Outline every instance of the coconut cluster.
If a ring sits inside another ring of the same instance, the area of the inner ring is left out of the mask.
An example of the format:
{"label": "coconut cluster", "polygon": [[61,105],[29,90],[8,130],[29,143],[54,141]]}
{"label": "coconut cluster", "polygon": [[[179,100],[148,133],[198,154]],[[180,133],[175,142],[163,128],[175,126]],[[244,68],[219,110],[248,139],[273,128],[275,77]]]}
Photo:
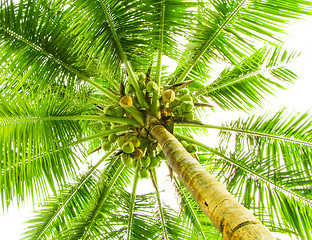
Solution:
{"label": "coconut cluster", "polygon": [[169,106],[171,111],[174,116],[183,118],[189,120],[193,120],[195,119],[195,115],[194,110],[195,110],[194,105],[194,101],[187,88],[182,88],[177,91],[176,96],[173,101],[169,102]]}
{"label": "coconut cluster", "polygon": [[[123,163],[131,167],[135,167],[139,166],[140,170],[138,175],[142,178],[146,178],[150,177],[150,170],[160,165],[162,157],[159,156],[163,153],[157,148],[157,142],[153,139],[151,139],[148,133],[144,133],[145,127],[142,131],[133,129],[133,132],[124,133],[119,135],[115,134],[111,134],[103,140],[102,148],[106,151],[111,150],[113,146],[118,145]],[[171,116],[180,117],[189,120],[195,119],[194,110],[194,101],[187,88],[182,88],[178,90],[174,90],[169,88],[161,92],[161,109],[167,111],[166,117]],[[127,116],[124,108],[133,107],[131,106],[139,107],[135,99],[136,99],[134,88],[130,83],[124,89],[125,96],[122,97],[119,102],[120,106],[106,106],[103,110],[105,115],[109,116],[122,117]],[[145,96],[149,98],[158,91],[158,85],[153,80],[147,79],[145,74],[141,73],[137,73],[138,84]],[[186,141],[181,141],[186,150],[191,153],[196,153],[197,149],[195,145],[187,143]],[[115,127],[115,123],[109,123],[105,125],[106,131]],[[162,112],[162,117],[164,116]]]}
{"label": "coconut cluster", "polygon": [[117,144],[121,151],[121,158],[124,164],[135,168],[138,164],[140,168],[140,172],[139,173],[141,178],[148,178],[150,175],[149,170],[156,167],[160,165],[161,161],[161,158],[155,149],[152,151],[147,152],[146,150],[149,143],[148,139],[140,136],[136,133],[132,132],[133,133],[122,134],[118,136],[117,134],[110,134],[107,138],[103,139],[103,150],[107,151],[111,150],[113,146]]}

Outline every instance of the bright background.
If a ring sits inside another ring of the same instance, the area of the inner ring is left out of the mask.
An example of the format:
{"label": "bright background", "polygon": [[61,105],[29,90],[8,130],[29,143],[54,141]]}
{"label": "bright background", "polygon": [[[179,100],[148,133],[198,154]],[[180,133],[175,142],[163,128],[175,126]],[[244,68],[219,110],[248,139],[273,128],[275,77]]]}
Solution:
{"label": "bright background", "polygon": [[[277,98],[272,98],[269,105],[266,108],[266,110],[272,109],[276,110],[286,106],[292,110],[295,110],[303,112],[312,109],[312,43],[311,39],[312,35],[312,16],[304,21],[296,21],[293,25],[289,27],[289,35],[285,39],[285,46],[298,51],[301,52],[300,57],[291,64],[291,68],[298,76],[297,84],[289,86],[289,90],[277,92]],[[0,212],[0,239],[7,240],[16,240],[21,239],[21,234],[23,233],[25,225],[22,223],[28,220],[32,214],[32,203],[21,205],[18,209],[16,204],[11,205],[8,212]],[[229,117],[225,114],[220,114],[217,121],[223,121]],[[282,239],[291,239],[286,236]]]}

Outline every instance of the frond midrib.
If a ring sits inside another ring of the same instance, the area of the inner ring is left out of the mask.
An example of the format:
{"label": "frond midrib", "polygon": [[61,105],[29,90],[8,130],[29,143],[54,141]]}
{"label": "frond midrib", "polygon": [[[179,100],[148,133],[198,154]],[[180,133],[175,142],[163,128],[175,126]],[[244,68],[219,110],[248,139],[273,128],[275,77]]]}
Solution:
{"label": "frond midrib", "polygon": [[201,49],[194,57],[192,61],[186,68],[176,81],[177,82],[183,82],[184,80],[192,69],[197,63],[206,51],[207,51],[214,41],[218,36],[224,29],[227,25],[243,7],[248,0],[243,0],[234,10],[225,20],[222,24],[213,35],[204,45]]}
{"label": "frond midrib", "polygon": [[[115,147],[109,152],[100,159],[97,164],[96,164],[88,171],[87,175],[85,175],[81,182],[76,186],[72,192],[67,198],[53,214],[49,219],[49,221],[43,226],[41,231],[37,234],[38,236],[38,240],[44,234],[47,229],[57,217],[64,209],[77,192],[83,185],[88,179],[91,175],[98,167],[101,163],[109,157],[117,148],[118,147]],[[113,161],[112,161],[106,170],[109,170],[112,165],[115,162]]]}
{"label": "frond midrib", "polygon": [[244,81],[246,79],[262,74],[270,71],[273,70],[283,67],[285,67],[285,65],[284,65],[280,64],[282,65],[272,66],[274,67],[269,67],[262,69],[257,70],[251,73],[249,73],[245,75],[231,81],[232,82],[227,82],[222,84],[218,84],[217,86],[210,88],[208,86],[206,91],[205,91],[207,94],[212,92],[217,91],[223,88],[225,88],[232,85],[237,84],[240,82]]}

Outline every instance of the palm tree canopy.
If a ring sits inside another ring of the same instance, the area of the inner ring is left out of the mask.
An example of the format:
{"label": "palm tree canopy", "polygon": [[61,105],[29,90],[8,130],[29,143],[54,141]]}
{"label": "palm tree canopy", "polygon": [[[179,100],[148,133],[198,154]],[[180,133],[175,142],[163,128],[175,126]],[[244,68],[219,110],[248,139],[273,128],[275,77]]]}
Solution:
{"label": "palm tree canopy", "polygon": [[[15,198],[20,204],[30,198],[43,200],[25,234],[25,239],[215,239],[222,236],[200,209],[190,193],[171,169],[159,145],[148,131],[155,119],[177,138],[187,150],[272,232],[283,233],[302,239],[312,239],[311,205],[312,159],[312,122],[310,113],[290,113],[285,110],[262,116],[253,115],[253,110],[264,105],[267,97],[295,82],[297,75],[286,67],[299,54],[283,48],[282,37],[291,21],[312,13],[312,2],[308,0],[281,1],[277,0],[89,0],[19,0],[0,0],[0,134],[0,189],[2,205],[5,210]],[[240,110],[248,113],[250,117],[226,123],[219,126],[204,124],[204,116],[214,114],[218,110]],[[165,202],[161,181],[169,178],[178,197],[179,206],[170,206]],[[219,130],[218,147],[208,146],[194,139],[194,135],[207,134],[211,128]],[[155,189],[142,193],[138,192],[145,182],[147,177]],[[214,66],[221,63],[226,66],[216,78],[212,74]]]}

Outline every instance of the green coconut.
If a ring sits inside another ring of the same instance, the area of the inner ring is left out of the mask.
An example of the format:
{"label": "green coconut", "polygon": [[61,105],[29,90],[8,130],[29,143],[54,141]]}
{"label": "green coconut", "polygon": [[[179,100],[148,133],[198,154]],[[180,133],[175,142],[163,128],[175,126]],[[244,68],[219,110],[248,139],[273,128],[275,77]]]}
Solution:
{"label": "green coconut", "polygon": [[104,151],[109,151],[111,149],[112,145],[110,142],[107,142],[103,143],[102,147]]}
{"label": "green coconut", "polygon": [[152,157],[150,158],[151,160],[149,166],[150,168],[158,166],[159,162],[160,162],[160,158],[158,157]]}
{"label": "green coconut", "polygon": [[186,113],[187,112],[191,112],[194,106],[192,102],[190,101],[183,101],[181,104],[181,106],[182,112]]}
{"label": "green coconut", "polygon": [[122,148],[123,144],[125,143],[127,139],[126,140],[126,136],[119,136],[118,140],[117,138],[117,143],[120,148]]}
{"label": "green coconut", "polygon": [[197,148],[194,144],[189,144],[187,148],[185,149],[190,153],[196,153],[198,149]]}
{"label": "green coconut", "polygon": [[180,105],[180,100],[176,98],[175,99],[175,100],[169,104],[170,107],[175,108],[175,107]]}
{"label": "green coconut", "polygon": [[176,116],[182,116],[183,112],[181,106],[176,106],[173,110],[173,114]]}
{"label": "green coconut", "polygon": [[151,161],[150,157],[144,157],[140,159],[141,166],[144,167],[148,167]]}
{"label": "green coconut", "polygon": [[131,140],[133,144],[136,148],[140,146],[140,140],[137,136],[133,136],[131,139]]}
{"label": "green coconut", "polygon": [[133,161],[133,158],[130,154],[122,153],[121,157],[122,161],[125,165],[131,165]]}
{"label": "green coconut", "polygon": [[146,86],[146,88],[147,92],[152,93],[156,92],[158,88],[157,84],[155,84],[157,83],[153,81],[149,81]]}
{"label": "green coconut", "polygon": [[182,88],[178,90],[178,93],[181,95],[188,95],[189,93],[189,89],[187,88]]}
{"label": "green coconut", "polygon": [[185,95],[181,97],[180,100],[181,102],[185,101],[189,101],[193,102],[193,100],[191,96],[189,95]]}
{"label": "green coconut", "polygon": [[112,143],[115,143],[117,141],[118,137],[116,134],[110,134],[108,137],[108,141]]}
{"label": "green coconut", "polygon": [[115,108],[112,106],[105,106],[104,109],[104,114],[110,116],[114,115],[115,112]]}
{"label": "green coconut", "polygon": [[132,85],[128,85],[125,89],[125,93],[127,94],[131,94],[134,93],[134,89]]}
{"label": "green coconut", "polygon": [[142,168],[139,173],[140,173],[140,177],[143,178],[149,178],[150,177],[150,173],[149,172],[146,168]]}
{"label": "green coconut", "polygon": [[141,81],[145,82],[146,80],[146,75],[142,72],[138,72],[140,73],[137,73],[138,80]]}
{"label": "green coconut", "polygon": [[120,107],[117,107],[115,111],[115,116],[118,117],[123,117],[125,113],[124,109]]}
{"label": "green coconut", "polygon": [[122,148],[123,152],[128,153],[129,153],[129,154],[134,152],[134,146],[132,142],[126,141],[122,146]]}
{"label": "green coconut", "polygon": [[182,117],[189,120],[194,120],[195,118],[195,116],[193,112],[186,112],[188,113],[183,113]]}

